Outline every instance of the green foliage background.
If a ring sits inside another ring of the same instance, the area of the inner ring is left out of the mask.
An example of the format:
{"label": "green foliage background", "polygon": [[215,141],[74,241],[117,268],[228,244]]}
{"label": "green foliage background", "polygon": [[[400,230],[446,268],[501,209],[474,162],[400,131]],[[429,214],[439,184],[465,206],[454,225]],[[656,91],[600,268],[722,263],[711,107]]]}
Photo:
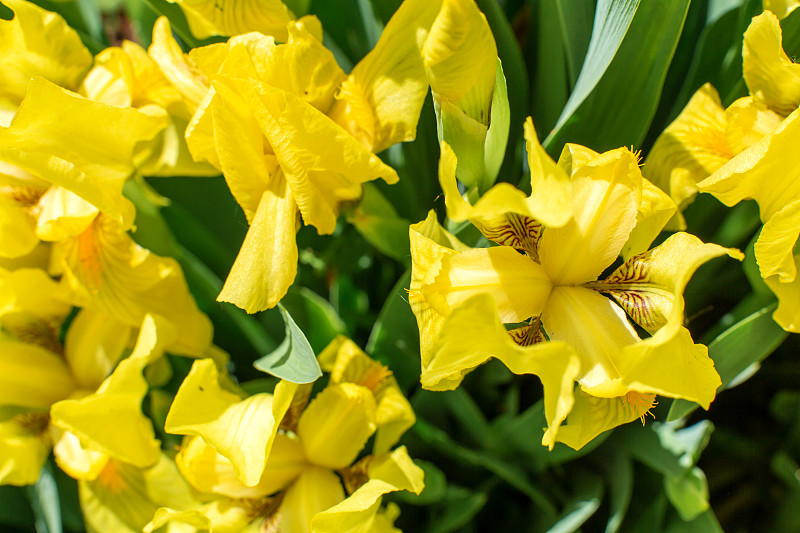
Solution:
{"label": "green foliage background", "polygon": [[[393,147],[381,155],[401,174],[399,185],[367,184],[363,203],[347,207],[334,235],[322,237],[306,226],[299,232],[300,266],[296,282],[282,303],[317,353],[337,334],[343,332],[392,369],[414,406],[419,422],[401,441],[426,472],[426,489],[420,496],[392,495],[403,507],[397,526],[407,531],[693,532],[800,531],[800,344],[771,320],[775,299],[760,279],[751,246],[760,226],[757,206],[747,202],[728,210],[707,194],[699,197],[686,213],[689,230],[704,240],[748,251],[745,263],[717,260],[699,270],[686,291],[688,326],[695,338],[707,344],[726,388],[706,413],[689,403],[663,399],[645,426],[634,423],[604,434],[577,453],[559,444],[552,453],[539,444],[544,424],[540,385],[536,377],[511,375],[501,364],[489,363],[468,376],[460,390],[436,394],[419,388],[419,336],[404,290],[409,284],[408,224],[420,221],[431,207],[444,217],[444,205],[436,176],[438,157],[435,116],[430,98],[423,110],[416,141]],[[599,151],[628,145],[646,155],[654,140],[704,82],[712,82],[726,105],[747,92],[741,77],[742,34],[762,3],[754,0],[477,0],[494,32],[507,80],[511,114],[511,132],[500,180],[518,184],[526,182],[522,122],[531,114],[548,152],[556,158],[566,142],[578,142]],[[246,220],[221,179],[159,178],[147,184],[172,202],[161,209],[150,203],[148,191],[132,183],[125,192],[138,206],[136,240],[155,252],[179,259],[195,298],[215,323],[215,342],[231,354],[235,375],[250,392],[269,390],[276,381],[254,368],[254,360],[278,348],[285,336],[284,322],[278,309],[252,315],[215,300],[247,230]],[[38,4],[62,14],[94,53],[126,36],[147,45],[155,17],[166,14],[186,48],[203,44],[193,38],[178,7],[164,0],[77,0],[70,2],[39,0]],[[75,484],[50,463],[37,485],[27,488],[0,487],[0,528],[4,531],[83,531]],[[294,12],[317,14],[326,30],[325,41],[346,71],[371,49],[400,0],[294,0]],[[781,22],[788,56],[800,55],[800,9]],[[154,420],[163,422],[170,395],[155,391],[144,406]],[[166,389],[175,391],[191,362],[174,357],[175,377]],[[466,243],[478,242],[473,229],[453,227]],[[167,447],[178,443],[177,437],[160,434]]]}

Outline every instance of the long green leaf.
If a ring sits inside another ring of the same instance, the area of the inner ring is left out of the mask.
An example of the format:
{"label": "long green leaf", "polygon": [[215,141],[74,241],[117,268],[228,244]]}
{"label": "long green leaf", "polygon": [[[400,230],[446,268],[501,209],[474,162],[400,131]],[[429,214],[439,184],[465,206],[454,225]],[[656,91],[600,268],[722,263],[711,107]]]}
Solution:
{"label": "long green leaf", "polygon": [[278,308],[285,322],[285,338],[273,352],[265,355],[253,363],[257,369],[295,383],[309,383],[314,381],[322,375],[322,373],[313,350],[306,337],[283,306],[278,303]]}
{"label": "long green leaf", "polygon": [[592,92],[603,76],[614,58],[633,20],[639,4],[639,0],[600,0],[596,9],[591,38],[581,71],[574,88],[557,122],[553,132],[548,139],[555,136]]}
{"label": "long green leaf", "polygon": [[[715,366],[722,380],[722,384],[718,390],[724,390],[729,387],[733,380],[752,365],[759,363],[776,349],[787,337],[788,333],[775,323],[771,316],[777,304],[771,304],[750,315],[727,330],[716,338],[708,347],[710,357],[714,360]],[[697,404],[683,400],[677,400],[672,403],[668,416],[667,421],[677,420],[687,415],[697,408]]]}
{"label": "long green leaf", "polygon": [[38,480],[34,485],[27,487],[28,496],[35,516],[35,525],[37,533],[61,533],[62,529],[60,502],[59,494],[57,485],[53,476],[52,467],[47,463],[43,466]]}
{"label": "long green leaf", "polygon": [[[601,151],[623,146],[640,146],[655,114],[665,78],[681,33],[688,10],[689,0],[679,0],[671,2],[645,2],[639,5],[632,22],[612,61],[602,73],[602,78],[592,84],[590,92],[580,98],[580,105],[572,105],[572,95],[554,131],[545,139],[545,147],[551,155],[557,156],[566,142],[575,142]],[[593,52],[591,44],[585,63],[591,65]],[[580,78],[573,95],[585,89]],[[624,2],[618,2],[613,9],[620,9]]]}

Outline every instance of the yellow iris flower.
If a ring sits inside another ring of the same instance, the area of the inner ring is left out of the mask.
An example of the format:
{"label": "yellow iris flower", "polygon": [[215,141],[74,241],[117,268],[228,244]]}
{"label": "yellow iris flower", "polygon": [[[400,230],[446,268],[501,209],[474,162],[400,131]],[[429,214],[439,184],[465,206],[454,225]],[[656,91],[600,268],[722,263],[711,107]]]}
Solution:
{"label": "yellow iris flower", "polygon": [[[307,404],[312,386],[280,382],[272,394],[259,394],[245,398],[220,386],[218,373],[213,363],[205,360],[196,361],[176,397],[167,419],[166,431],[188,435],[176,461],[187,481],[201,493],[216,495],[223,500],[186,513],[164,508],[155,518],[150,529],[172,521],[203,528],[238,525],[240,530],[278,524],[282,532],[341,531],[343,527],[382,525],[389,532],[392,516],[380,511],[381,495],[395,490],[411,490],[417,493],[422,489],[422,471],[412,463],[404,447],[388,451],[414,422],[413,412],[387,369],[371,359],[347,339],[337,338],[320,356],[320,365],[331,374],[329,385]],[[373,454],[356,462],[366,443],[375,434]]]}
{"label": "yellow iris flower", "polygon": [[197,37],[201,39],[217,35],[233,36],[255,31],[273,37],[277,40],[283,42],[287,41],[287,23],[294,19],[294,15],[281,0],[168,0],[181,6],[187,18],[191,31]]}
{"label": "yellow iris flower", "polygon": [[[186,93],[195,101],[207,87],[185,136],[195,160],[206,160],[221,171],[251,226],[219,297],[252,313],[274,306],[283,296],[296,275],[297,251],[295,239],[300,214],[304,223],[315,226],[322,235],[334,231],[340,203],[360,199],[363,183],[380,177],[390,183],[397,181],[397,173],[373,155],[398,142],[413,140],[429,77],[445,103],[449,101],[486,120],[496,69],[493,38],[489,48],[480,45],[492,34],[471,0],[436,2],[406,0],[388,23],[376,47],[347,76],[321,42],[322,30],[317,19],[309,16],[288,24],[287,43],[278,45],[271,37],[253,33],[233,37],[226,43],[191,50],[187,57],[158,38],[157,62],[178,87],[182,78]],[[452,34],[446,29],[463,20],[484,30],[479,41],[471,41],[472,30]],[[491,51],[491,69],[486,70],[483,63],[472,64],[475,46],[481,57]]]}
{"label": "yellow iris flower", "polygon": [[[670,200],[641,176],[636,156],[625,148],[599,154],[581,146],[567,145],[557,165],[543,152],[529,120],[526,133],[533,194],[529,199],[505,183],[493,188],[473,206],[460,197],[455,183],[456,158],[447,144],[443,144],[440,177],[450,217],[456,220],[470,219],[498,247],[469,248],[444,230],[431,212],[427,220],[411,227],[412,262],[411,304],[420,328],[422,359],[422,386],[436,391],[457,388],[466,373],[494,356],[516,373],[536,373],[543,382],[548,429],[542,443],[552,447],[557,440],[577,449],[605,430],[645,415],[657,395],[690,399],[707,408],[721,382],[703,345],[695,345],[683,325],[683,290],[693,272],[708,259],[727,254],[740,258],[738,252],[702,242],[687,233],[677,233],[652,250],[644,251],[675,209],[662,207]],[[632,255],[616,270],[602,281],[597,277],[613,263],[627,245]],[[653,336],[642,340],[625,314]],[[636,225],[646,227],[638,235],[633,232]],[[560,214],[551,206],[555,203],[565,210]]]}
{"label": "yellow iris flower", "polygon": [[760,129],[759,134],[751,137],[752,142],[735,157],[698,185],[701,191],[710,193],[727,205],[733,205],[746,198],[755,199],[759,206],[761,219],[764,224],[755,246],[755,256],[763,278],[779,299],[779,305],[773,317],[787,331],[800,332],[800,282],[796,276],[798,260],[794,250],[800,230],[800,177],[797,172],[797,156],[795,148],[800,133],[797,107],[800,102],[800,67],[789,59],[781,47],[781,31],[777,18],[768,11],[754,18],[746,33],[744,50],[745,64],[744,75],[752,95],[752,104],[760,110],[751,114],[751,123],[759,125],[763,115],[770,114],[769,127]]}

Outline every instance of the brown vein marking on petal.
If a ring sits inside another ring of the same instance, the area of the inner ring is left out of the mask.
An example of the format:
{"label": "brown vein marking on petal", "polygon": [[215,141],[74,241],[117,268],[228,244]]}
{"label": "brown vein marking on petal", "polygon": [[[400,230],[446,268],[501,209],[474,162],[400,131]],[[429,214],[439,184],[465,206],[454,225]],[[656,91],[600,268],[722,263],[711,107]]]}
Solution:
{"label": "brown vein marking on petal", "polygon": [[338,472],[342,479],[345,488],[348,494],[352,494],[354,492],[369,480],[368,468],[374,457],[370,455],[361,459],[349,467],[339,470]]}
{"label": "brown vein marking on petal", "polygon": [[[648,272],[651,252],[647,251],[630,258],[605,280],[586,283],[584,287],[588,288],[610,295],[626,312],[635,322],[650,332],[658,329],[666,323],[670,305],[674,297],[671,291],[651,282]],[[661,305],[657,305],[657,300],[661,300]]]}
{"label": "brown vein marking on petal", "polygon": [[535,261],[539,263],[538,252],[538,243],[543,230],[542,224],[532,218],[514,213],[507,213],[501,218],[502,222],[495,224],[478,224],[479,228],[486,238],[500,245],[510,246],[523,251]]}
{"label": "brown vein marking on petal", "polygon": [[235,501],[246,508],[247,516],[254,518],[261,516],[264,520],[261,526],[260,530],[266,533],[276,533],[280,531],[279,522],[280,516],[278,512],[284,496],[285,492],[281,492],[273,496],[256,499],[240,499]]}
{"label": "brown vein marking on petal", "polygon": [[289,432],[295,432],[299,419],[308,402],[312,388],[312,384],[302,384],[297,387],[289,407],[280,424],[279,429]]}
{"label": "brown vein marking on petal", "polygon": [[508,333],[517,344],[521,346],[528,346],[547,340],[541,326],[541,319],[539,315],[531,320],[531,324],[509,330]]}
{"label": "brown vein marking on petal", "polygon": [[26,316],[20,320],[13,320],[13,317],[6,317],[2,327],[19,340],[28,344],[36,345],[46,349],[56,354],[63,355],[63,347],[58,337],[58,332],[59,322],[55,320],[47,322],[40,320],[36,317]]}
{"label": "brown vein marking on petal", "polygon": [[41,188],[37,187],[21,186],[9,186],[0,187],[0,195],[2,195],[13,201],[23,208],[29,208],[36,205],[45,191]]}
{"label": "brown vein marking on petal", "polygon": [[77,250],[80,276],[82,281],[91,292],[96,293],[100,288],[102,284],[103,264],[100,252],[96,224],[96,219],[93,223],[77,237]]}
{"label": "brown vein marking on petal", "polygon": [[34,436],[44,439],[48,438],[49,435],[47,431],[49,427],[50,417],[48,411],[32,411],[16,415],[13,419],[14,422],[33,436]]}

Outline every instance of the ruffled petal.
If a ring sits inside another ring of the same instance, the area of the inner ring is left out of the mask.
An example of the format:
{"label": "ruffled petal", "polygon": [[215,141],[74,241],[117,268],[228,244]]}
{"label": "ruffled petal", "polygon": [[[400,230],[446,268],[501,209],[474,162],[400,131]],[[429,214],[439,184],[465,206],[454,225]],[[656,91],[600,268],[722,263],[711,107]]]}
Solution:
{"label": "ruffled petal", "polygon": [[622,148],[602,154],[580,168],[572,178],[573,204],[573,217],[565,226],[558,228],[549,227],[544,231],[539,244],[539,253],[544,269],[555,285],[573,285],[593,280],[617,258],[628,238],[635,224],[642,196],[642,179],[636,158],[629,150]]}
{"label": "ruffled petal", "polygon": [[371,151],[378,153],[396,143],[414,140],[418,121],[424,99],[427,93],[428,81],[418,47],[417,38],[418,32],[428,31],[439,9],[439,2],[423,0],[414,0],[402,3],[385,27],[375,48],[360,61],[341,85],[330,113],[331,118],[347,130]]}
{"label": "ruffled petal", "polygon": [[47,411],[20,411],[16,409],[0,408],[0,485],[10,484],[19,486],[33,484],[38,480],[40,472],[50,453],[51,443],[47,429],[49,418]]}
{"label": "ruffled petal", "polygon": [[784,118],[768,108],[762,103],[757,101],[752,97],[743,97],[738,99],[726,109],[727,126],[726,131],[726,138],[732,154],[737,154],[745,150],[760,139],[776,130]]}
{"label": "ruffled petal", "polygon": [[281,420],[289,407],[296,385],[281,381],[274,394],[257,394],[242,400],[239,396],[220,387],[217,368],[211,359],[196,360],[180,388],[171,407],[165,423],[165,430],[170,433],[200,436],[219,453],[231,461],[237,476],[247,487],[255,486],[260,480]]}
{"label": "ruffled petal", "polygon": [[282,533],[307,533],[312,531],[312,520],[315,515],[332,507],[345,499],[344,491],[338,477],[331,470],[313,466],[306,469],[303,473],[286,492],[279,510],[278,527]]}
{"label": "ruffled petal", "polygon": [[576,389],[575,404],[567,420],[566,424],[561,426],[557,440],[576,450],[580,449],[596,437],[607,430],[643,417],[654,404],[655,395],[649,394],[645,395],[633,392],[624,396],[609,398],[596,397]]}
{"label": "ruffled petal", "polygon": [[742,53],[743,59],[743,75],[751,95],[782,116],[787,116],[800,105],[800,67],[791,61],[782,48],[782,33],[778,18],[771,11],[766,11],[754,18],[745,33]]}
{"label": "ruffled petal", "polygon": [[[773,319],[784,329],[791,332],[800,332],[800,277],[796,277],[790,282],[783,282],[778,275],[765,278],[766,283],[779,299],[778,307],[773,314]],[[800,259],[800,255],[794,255],[793,259],[796,268]]]}
{"label": "ruffled petal", "polygon": [[343,468],[349,465],[354,461],[376,429],[376,405],[372,391],[365,387],[349,383],[341,383],[334,385],[329,385],[312,400],[299,419],[297,431],[309,461],[314,464],[334,469]]}
{"label": "ruffled petal", "polygon": [[79,236],[61,243],[63,255],[63,270],[62,285],[68,289],[74,305],[101,311],[128,325],[139,328],[146,314],[158,314],[169,321],[178,333],[175,342],[169,347],[172,352],[198,357],[203,356],[211,341],[212,329],[210,321],[198,308],[188,288],[179,264],[172,258],[158,256],[141,247],[113,220],[101,215]]}
{"label": "ruffled petal", "polygon": [[213,0],[170,0],[179,4],[184,11],[191,30],[195,37],[202,39],[216,35],[233,36],[253,31],[273,36],[280,41],[287,41],[287,24],[295,17],[281,0],[229,0],[225,2],[220,2]]}
{"label": "ruffled petal", "polygon": [[65,400],[52,405],[51,414],[53,424],[74,433],[81,439],[114,458],[141,468],[152,466],[158,460],[160,453],[160,442],[156,439],[151,421],[142,413],[141,404],[148,390],[148,385],[142,374],[146,359],[128,359],[121,361],[110,377],[101,384],[96,393],[77,400]]}
{"label": "ruffled petal", "polygon": [[[705,244],[696,237],[687,233],[681,232],[672,235],[658,247],[630,258],[609,276],[604,280],[586,284],[591,288],[610,295],[615,299],[635,322],[652,334],[667,323],[670,317],[682,323],[683,291],[690,278],[698,267],[709,260],[726,254],[740,260],[744,258],[740,252],[713,244]],[[679,305],[679,312],[674,315],[672,311],[675,305]]]}
{"label": "ruffled petal", "polygon": [[9,0],[3,3],[14,11],[13,20],[0,20],[0,96],[9,99],[17,105],[24,97],[29,80],[39,75],[59,86],[72,90],[76,89],[81,80],[92,64],[92,55],[83,44],[76,31],[71,28],[59,14],[42,9],[33,3],[21,0]]}
{"label": "ruffled petal", "polygon": [[523,346],[516,344],[497,317],[496,304],[488,294],[479,294],[462,303],[443,323],[441,331],[435,340],[429,360],[423,362],[421,383],[424,388],[432,390],[452,390],[458,386],[466,373],[493,357],[498,359],[516,374],[536,374],[544,386],[545,414],[553,435],[571,409],[573,384],[581,371],[580,361],[574,350],[565,342],[546,342]]}
{"label": "ruffled petal", "polygon": [[772,276],[777,276],[782,283],[790,282],[795,279],[797,271],[794,260],[793,251],[800,232],[800,198],[789,203],[767,220],[762,229],[754,249],[762,278],[766,279]]}
{"label": "ruffled petal", "polygon": [[92,390],[97,388],[100,384],[111,372],[115,368],[130,340],[131,327],[121,323],[106,315],[85,308],[79,312],[71,323],[65,339],[65,357],[77,382],[81,387]]}
{"label": "ruffled petal", "polygon": [[383,517],[378,514],[383,495],[394,491],[405,490],[419,494],[424,487],[422,470],[413,463],[403,446],[391,453],[374,457],[369,464],[368,472],[369,480],[341,503],[315,515],[312,520],[311,531],[315,533],[357,533],[378,531]]}

